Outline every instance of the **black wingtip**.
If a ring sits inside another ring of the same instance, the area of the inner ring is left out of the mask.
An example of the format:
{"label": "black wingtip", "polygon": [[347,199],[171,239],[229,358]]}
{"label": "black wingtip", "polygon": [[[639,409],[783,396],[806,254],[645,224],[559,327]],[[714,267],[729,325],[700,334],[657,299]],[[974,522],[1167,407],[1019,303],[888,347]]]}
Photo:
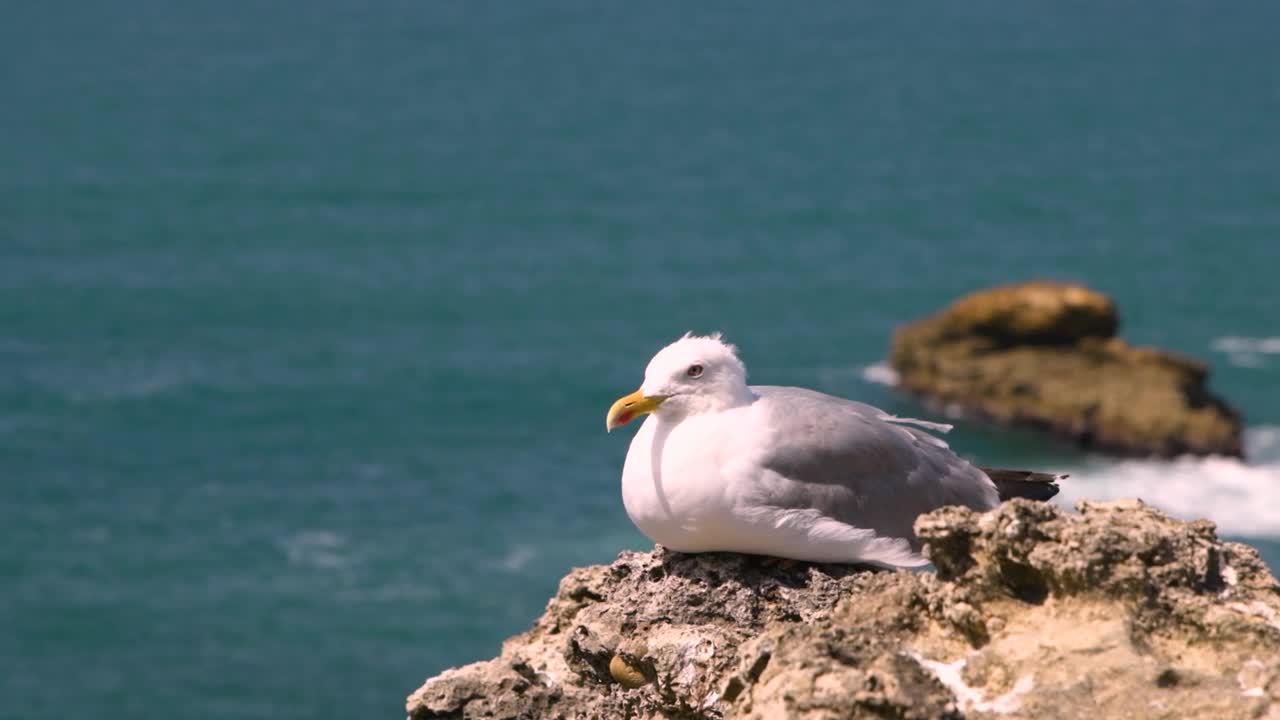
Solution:
{"label": "black wingtip", "polygon": [[1016,497],[1026,498],[1039,501],[1046,501],[1057,495],[1060,489],[1056,482],[1068,478],[1067,474],[1056,474],[1031,471],[994,468],[979,468],[994,482],[1000,498],[1003,502]]}

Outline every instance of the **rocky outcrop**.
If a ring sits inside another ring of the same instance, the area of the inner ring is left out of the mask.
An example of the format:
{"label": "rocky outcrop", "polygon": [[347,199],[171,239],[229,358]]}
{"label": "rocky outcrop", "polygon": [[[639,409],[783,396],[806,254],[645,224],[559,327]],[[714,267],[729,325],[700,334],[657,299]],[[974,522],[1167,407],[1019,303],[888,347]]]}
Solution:
{"label": "rocky outcrop", "polygon": [[1085,448],[1128,455],[1220,454],[1238,457],[1242,452],[1240,416],[1205,387],[1209,368],[1200,361],[1163,350],[1130,346],[1115,335],[1120,321],[1115,305],[1108,296],[1080,285],[1052,282],[1032,282],[980,291],[966,296],[934,315],[899,328],[894,335],[890,363],[899,376],[899,386],[932,402],[1004,424],[1037,428],[1067,437]]}
{"label": "rocky outcrop", "polygon": [[915,528],[938,572],[891,572],[844,566],[798,564],[732,554],[622,553],[614,564],[572,570],[531,631],[507,640],[498,658],[449,670],[429,680],[408,698],[409,718],[889,718],[1029,717],[1044,718],[1280,718],[1280,587],[1251,547],[1218,540],[1210,522],[1177,522],[1136,501],[1081,505],[1078,514],[1018,499],[986,514],[948,507],[921,517]]}

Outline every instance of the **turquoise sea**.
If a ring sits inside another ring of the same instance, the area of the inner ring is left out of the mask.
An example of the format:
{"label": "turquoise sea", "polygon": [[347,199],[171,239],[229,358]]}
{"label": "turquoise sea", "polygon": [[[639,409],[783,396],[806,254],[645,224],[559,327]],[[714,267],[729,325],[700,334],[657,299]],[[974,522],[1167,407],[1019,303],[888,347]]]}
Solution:
{"label": "turquoise sea", "polygon": [[1280,5],[1273,2],[735,3],[447,2],[6,3],[0,41],[0,718],[399,718],[404,696],[441,668],[495,655],[503,638],[528,627],[570,566],[610,561],[620,549],[648,547],[621,509],[618,474],[632,430],[604,434],[603,416],[612,399],[635,388],[650,354],[685,330],[723,330],[740,348],[756,383],[804,385],[933,418],[886,385],[882,362],[892,329],[980,286],[1040,276],[1083,281],[1116,296],[1128,339],[1183,350],[1213,363],[1213,386],[1246,414],[1251,460],[1106,461],[1036,437],[961,422],[949,442],[983,462],[1072,471],[1065,499],[1138,495],[1183,517],[1208,516],[1280,567],[1280,158]]}

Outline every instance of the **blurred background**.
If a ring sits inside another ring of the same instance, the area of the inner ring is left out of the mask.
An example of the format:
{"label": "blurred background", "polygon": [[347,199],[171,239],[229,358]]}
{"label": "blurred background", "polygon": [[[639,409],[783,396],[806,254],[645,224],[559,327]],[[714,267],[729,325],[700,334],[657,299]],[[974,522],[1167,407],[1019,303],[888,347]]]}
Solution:
{"label": "blurred background", "polygon": [[1280,567],[1280,42],[1280,4],[1264,2],[952,3],[718,3],[458,2],[142,3],[7,3],[0,35],[0,717],[25,718],[89,711],[98,717],[282,718],[399,717],[405,695],[442,668],[495,655],[502,639],[529,626],[570,566],[610,561],[620,549],[649,547],[623,513],[618,477],[632,429],[605,435],[602,418],[612,399],[636,387],[651,353],[686,330],[722,330],[739,345],[755,382],[803,385],[932,418],[877,380],[892,329],[978,287],[1039,276],[1082,281],[1116,297],[1126,338],[1198,355],[1213,363],[1212,386],[1246,413],[1249,460],[1108,461],[1023,433],[962,423],[949,441],[978,461],[1072,471],[1063,499],[1138,495],[1183,517],[1207,516]]}

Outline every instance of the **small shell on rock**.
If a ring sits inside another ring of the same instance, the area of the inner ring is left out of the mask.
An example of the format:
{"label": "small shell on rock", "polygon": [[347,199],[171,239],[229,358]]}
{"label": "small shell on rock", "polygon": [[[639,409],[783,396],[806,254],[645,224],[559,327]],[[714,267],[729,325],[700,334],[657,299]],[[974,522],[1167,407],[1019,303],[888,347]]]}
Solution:
{"label": "small shell on rock", "polygon": [[614,680],[627,689],[633,689],[641,687],[650,681],[641,670],[627,662],[621,655],[615,654],[611,659],[609,665],[609,671]]}

